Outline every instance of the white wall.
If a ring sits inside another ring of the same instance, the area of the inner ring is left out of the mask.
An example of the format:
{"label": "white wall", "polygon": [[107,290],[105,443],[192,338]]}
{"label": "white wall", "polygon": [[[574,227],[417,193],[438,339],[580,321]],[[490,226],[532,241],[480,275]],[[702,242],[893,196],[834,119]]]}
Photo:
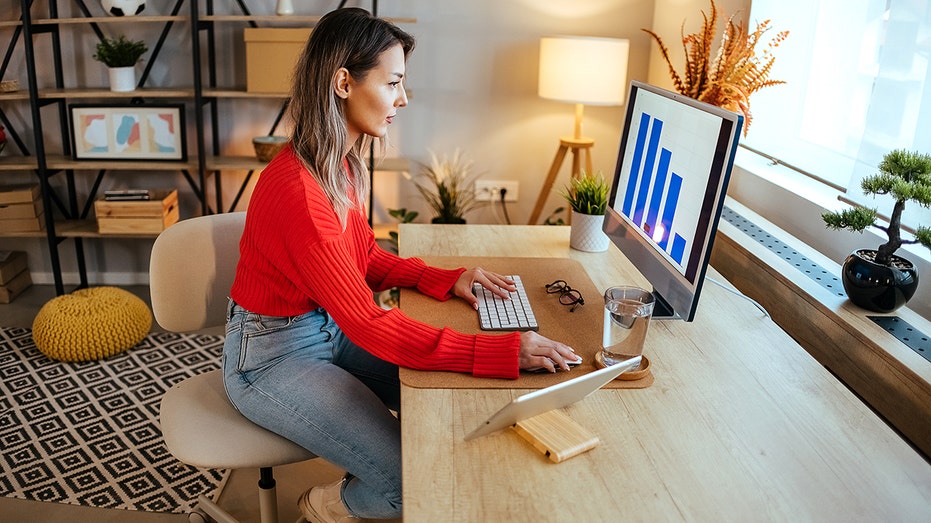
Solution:
{"label": "white wall", "polygon": [[[536,90],[539,37],[560,34],[626,38],[632,41],[628,77],[670,88],[671,80],[653,42],[640,28],[652,28],[662,36],[676,64],[683,63],[679,34],[684,19],[686,32],[699,30],[702,12],[710,9],[707,0],[534,0],[443,2],[432,0],[396,0],[380,3],[381,16],[416,17],[418,23],[402,25],[419,40],[408,66],[410,105],[401,111],[390,132],[391,154],[427,162],[429,149],[442,154],[460,148],[471,156],[486,179],[520,181],[520,201],[508,205],[512,223],[526,223],[561,136],[572,132],[573,106],[538,98]],[[797,218],[818,214],[805,199],[786,205],[763,205],[778,196],[792,198],[774,182],[750,178],[738,170],[730,194],[796,236],[817,245],[835,245],[827,254],[841,261],[851,239],[825,233],[818,220]],[[151,240],[93,240],[85,241],[91,283],[145,283]],[[252,154],[251,137],[266,133],[280,105],[275,100],[220,103],[224,124],[220,132],[225,154]],[[610,174],[613,170],[624,107],[586,107],[584,134],[595,139],[594,167]],[[383,209],[405,206],[423,211],[421,222],[430,217],[410,182],[394,174],[380,172],[376,181],[376,219],[388,221]],[[76,50],[67,60],[75,62],[74,73],[66,66],[67,85],[106,85],[104,67],[90,59],[95,37],[86,30],[81,36],[64,38],[65,48]],[[183,57],[191,43],[186,32],[175,29],[152,75],[153,85],[190,84],[190,70],[164,61],[172,53]],[[121,173],[107,176],[102,187],[128,183],[178,187],[182,194],[182,218],[200,213],[188,186],[179,174],[167,172],[154,179],[150,174]],[[240,27],[219,37],[218,54],[238,56],[220,69],[221,82],[245,85],[244,47]],[[44,240],[0,238],[0,249],[26,250],[35,282],[51,283],[48,249]],[[746,22],[750,0],[717,0],[719,10]],[[72,240],[64,242],[61,251],[67,282],[77,282]],[[225,201],[228,207],[245,173],[232,171],[223,177]],[[334,0],[308,0],[297,6],[299,13],[320,13],[335,6]],[[487,208],[469,216],[472,223],[493,223],[499,218]],[[76,180],[79,192],[86,195],[94,172],[80,172]],[[4,184],[35,180],[30,173],[3,173]],[[273,12],[275,0],[249,1],[255,13]],[[28,107],[3,107],[13,118],[28,119]],[[544,209],[544,216],[563,203],[554,190]],[[916,300],[930,304],[931,287],[923,285]],[[150,0],[147,13],[164,12],[168,7]],[[560,188],[568,180],[568,161],[554,187]],[[153,43],[158,34],[154,25],[141,36]],[[22,71],[16,57],[5,80]],[[61,131],[47,127],[46,136],[52,141]],[[40,57],[48,38],[36,39]],[[106,31],[116,34],[121,25],[107,24]],[[228,9],[224,0],[215,0],[217,10]],[[49,82],[50,71],[43,71],[39,81]],[[132,25],[127,32],[135,37],[140,26]],[[53,182],[63,187],[61,175]],[[47,121],[55,119],[45,108]],[[25,76],[17,77],[25,87]]]}
{"label": "white wall", "polygon": [[[629,38],[631,43],[628,78],[646,80],[651,42],[641,28],[651,27],[654,14],[653,0],[536,0],[440,2],[433,0],[397,0],[379,3],[380,16],[417,17],[417,23],[402,26],[419,40],[408,65],[410,105],[401,111],[390,132],[391,154],[427,162],[430,149],[442,154],[460,148],[473,158],[475,167],[488,179],[520,181],[520,201],[508,205],[512,223],[526,223],[561,136],[572,134],[573,106],[541,99],[536,94],[539,37],[558,34]],[[92,283],[122,283],[146,277],[149,240],[96,240],[85,241]],[[221,131],[227,154],[251,154],[251,137],[266,132],[278,108],[274,102],[222,103],[225,125]],[[586,107],[584,134],[594,139],[593,167],[610,175],[613,171],[624,107]],[[72,58],[79,72],[72,85],[105,85],[103,67],[88,58],[93,48],[93,34],[86,30],[84,37],[66,40],[66,47],[78,50]],[[405,206],[425,210],[410,181],[388,174],[380,182],[381,197],[375,207]],[[29,262],[36,281],[51,282],[45,241],[1,238],[0,249],[23,249],[29,252]],[[157,181],[181,188],[182,218],[198,213],[184,179],[167,172]],[[189,70],[168,65],[157,68],[152,77],[156,86],[189,78]],[[190,42],[186,34],[173,32],[165,53],[186,54]],[[238,31],[220,39],[217,52],[243,52]],[[70,281],[76,281],[71,240],[61,249],[64,268]],[[228,206],[244,173],[226,173],[223,181]],[[334,7],[336,1],[308,1],[295,8],[318,13]],[[235,62],[220,75],[244,84],[244,67]],[[486,208],[469,217],[472,223],[494,222],[497,215]],[[251,1],[255,12],[273,12],[275,0]],[[82,172],[78,177],[79,191],[87,191],[94,173]],[[563,203],[554,190],[544,210],[544,216]],[[561,188],[568,179],[568,160],[554,188]],[[147,12],[163,12],[168,8],[150,0]],[[123,183],[123,178],[107,177],[103,185]],[[59,131],[55,129],[45,133],[52,137]],[[216,0],[218,11],[226,3]]]}

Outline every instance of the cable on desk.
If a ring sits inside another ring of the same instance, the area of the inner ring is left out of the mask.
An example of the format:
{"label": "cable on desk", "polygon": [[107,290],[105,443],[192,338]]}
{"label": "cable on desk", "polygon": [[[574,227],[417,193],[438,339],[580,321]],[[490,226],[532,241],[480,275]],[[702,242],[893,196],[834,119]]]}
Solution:
{"label": "cable on desk", "polygon": [[766,317],[771,319],[771,317],[767,310],[759,303],[748,296],[736,290],[724,285],[724,284],[710,277],[706,276],[705,278],[706,280],[719,286],[725,290],[742,298],[750,302],[758,308]]}
{"label": "cable on desk", "polygon": [[506,222],[509,226],[511,223],[508,213],[506,205],[505,194],[506,196],[507,189],[501,187],[500,192],[500,200]]}

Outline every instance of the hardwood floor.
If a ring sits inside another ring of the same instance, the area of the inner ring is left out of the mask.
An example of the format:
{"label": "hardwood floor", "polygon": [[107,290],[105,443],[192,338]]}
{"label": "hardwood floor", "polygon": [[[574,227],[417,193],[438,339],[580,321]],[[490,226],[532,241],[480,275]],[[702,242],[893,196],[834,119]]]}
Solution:
{"label": "hardwood floor", "polygon": [[[135,523],[179,523],[189,521],[185,514],[157,514],[132,511],[100,509],[53,503],[47,503],[0,497],[0,521],[6,522],[81,523],[107,523],[119,521],[131,521]],[[300,516],[295,503],[301,493],[311,486],[328,483],[337,480],[342,474],[341,470],[320,459],[277,468],[275,472],[278,492],[279,518],[282,522],[296,521]],[[256,487],[259,476],[258,469],[234,470],[220,498],[220,505],[243,522],[258,522],[260,518],[258,513]],[[31,327],[34,317],[43,304],[55,296],[54,287],[49,285],[33,285],[9,304],[0,304],[0,325],[7,327]],[[149,303],[148,286],[132,286],[125,288]],[[159,329],[153,322],[153,330]]]}

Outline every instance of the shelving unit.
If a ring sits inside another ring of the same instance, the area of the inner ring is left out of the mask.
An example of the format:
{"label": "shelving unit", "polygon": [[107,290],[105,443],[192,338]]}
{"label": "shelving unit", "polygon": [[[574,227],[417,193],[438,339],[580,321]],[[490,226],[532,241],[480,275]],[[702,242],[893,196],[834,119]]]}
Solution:
{"label": "shelving unit", "polygon": [[[238,170],[247,171],[247,175],[241,184],[235,197],[227,210],[235,209],[253,174],[264,166],[253,159],[241,157],[226,157],[221,155],[222,143],[217,131],[221,128],[218,105],[220,99],[233,102],[263,99],[280,100],[282,105],[267,134],[275,134],[286,109],[287,96],[282,94],[248,92],[244,87],[219,86],[217,67],[220,62],[214,46],[215,34],[219,26],[262,27],[305,27],[315,25],[322,17],[315,15],[284,15],[252,14],[245,2],[228,0],[228,4],[241,14],[216,14],[213,0],[208,0],[201,5],[198,1],[191,4],[192,52],[194,57],[195,84],[200,87],[195,96],[195,106],[204,108],[195,115],[198,139],[203,141],[198,144],[198,150],[211,152],[202,156],[201,169],[214,179],[215,209],[223,209],[222,170]],[[401,160],[394,160],[378,166],[384,170],[406,170],[408,162]],[[416,18],[387,18],[394,23],[416,23]],[[211,142],[207,146],[204,129],[212,129]],[[378,15],[378,1],[373,0],[371,13]],[[206,49],[207,59],[202,61],[201,44]],[[370,173],[374,175],[374,163],[370,157]],[[343,7],[347,2],[343,0],[335,7]],[[370,197],[369,208],[373,202]]]}
{"label": "shelving unit", "polygon": [[[19,48],[26,66],[24,90],[0,94],[0,123],[8,129],[8,151],[18,149],[20,154],[0,156],[0,177],[9,172],[33,173],[40,186],[46,219],[46,231],[0,233],[0,237],[46,239],[57,294],[65,293],[58,248],[64,241],[73,241],[81,287],[88,285],[83,241],[101,238],[138,238],[150,240],[156,235],[100,235],[95,220],[89,218],[98,190],[109,172],[181,172],[204,214],[234,210],[254,174],[266,165],[251,156],[225,156],[224,124],[219,104],[254,104],[260,101],[281,101],[281,108],[267,133],[273,134],[283,119],[287,95],[249,92],[242,86],[222,84],[217,71],[243,58],[217,51],[217,29],[228,30],[238,27],[313,26],[322,16],[251,14],[245,0],[222,0],[230,11],[238,9],[241,14],[216,14],[213,0],[173,0],[163,10],[171,14],[143,14],[131,17],[94,16],[84,0],[47,0],[43,6],[33,0],[20,0],[21,19],[0,21],[0,32],[12,34],[0,67],[0,80],[5,78],[11,55]],[[188,122],[188,158],[184,161],[93,161],[72,159],[68,107],[72,103],[128,104],[163,103],[184,103]],[[63,60],[63,36],[92,31],[98,38],[114,35],[127,24],[143,24],[159,33],[156,41],[147,40],[150,50],[136,90],[128,93],[111,92],[107,88],[82,85],[80,67]],[[191,74],[189,84],[148,87],[151,69],[160,60]],[[224,207],[223,172],[247,172],[231,205]],[[169,35],[190,36],[190,49],[167,56],[159,56]],[[32,129],[17,129],[11,125],[6,112],[14,106],[24,110],[27,103]],[[407,161],[392,159],[379,166],[379,170],[407,170]],[[76,180],[93,180],[86,194],[76,188]],[[59,3],[72,3],[73,9],[59,16]],[[415,23],[414,18],[394,18],[395,23]],[[19,134],[31,133],[31,145]],[[212,186],[214,198],[208,202],[208,186]],[[372,1],[372,12],[377,15],[377,0]]]}
{"label": "shelving unit", "polygon": [[[68,105],[75,103],[126,104],[169,100],[182,102],[192,100],[196,89],[191,85],[151,88],[145,87],[151,68],[159,58],[164,43],[173,27],[190,22],[190,17],[179,14],[185,0],[176,0],[171,14],[129,18],[93,16],[83,0],[74,0],[75,8],[86,16],[59,16],[59,0],[49,0],[42,6],[30,0],[19,0],[20,20],[0,22],[0,28],[12,29],[0,75],[4,77],[12,55],[19,48],[25,67],[25,90],[0,94],[0,117],[10,136],[8,147],[17,147],[22,156],[0,156],[0,171],[33,172],[41,188],[42,203],[45,210],[45,231],[3,232],[3,237],[46,238],[57,294],[65,293],[58,247],[67,240],[73,241],[81,287],[88,286],[83,240],[123,236],[98,234],[95,220],[88,218],[98,189],[107,173],[122,171],[178,171],[184,174],[198,199],[203,199],[202,183],[198,183],[195,158],[184,162],[79,161],[72,158],[69,131]],[[158,42],[150,42],[149,60],[139,79],[137,91],[115,94],[106,88],[83,85],[70,79],[82,76],[63,58],[63,37],[82,31],[92,31],[99,38],[118,24],[146,24],[159,32]],[[5,114],[15,104],[28,104],[30,129],[15,129]],[[94,181],[88,194],[81,194],[75,187],[80,176]],[[27,145],[21,134],[32,131],[32,144]],[[51,180],[65,179],[56,190]],[[137,235],[125,237],[154,237],[154,235]],[[55,136],[56,126],[60,134]]]}

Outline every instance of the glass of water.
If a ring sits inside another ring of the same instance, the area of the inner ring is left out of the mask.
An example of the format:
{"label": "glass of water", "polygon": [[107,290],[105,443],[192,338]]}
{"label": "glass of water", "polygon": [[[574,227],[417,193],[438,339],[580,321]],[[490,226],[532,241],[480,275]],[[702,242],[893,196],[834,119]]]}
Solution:
{"label": "glass of water", "polygon": [[634,357],[642,355],[649,323],[652,316],[655,300],[652,292],[633,286],[616,286],[606,290],[604,296],[604,318],[602,352],[604,363],[609,366]]}

